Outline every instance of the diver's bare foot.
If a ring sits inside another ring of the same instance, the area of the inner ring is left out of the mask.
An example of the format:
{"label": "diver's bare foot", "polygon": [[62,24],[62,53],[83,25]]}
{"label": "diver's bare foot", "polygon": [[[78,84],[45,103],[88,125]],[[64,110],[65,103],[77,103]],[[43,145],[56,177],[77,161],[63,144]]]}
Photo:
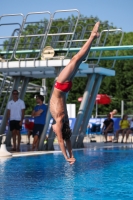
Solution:
{"label": "diver's bare foot", "polygon": [[99,37],[98,29],[99,29],[100,22],[97,22],[93,28],[92,33],[91,31],[91,35],[94,39],[98,37]]}

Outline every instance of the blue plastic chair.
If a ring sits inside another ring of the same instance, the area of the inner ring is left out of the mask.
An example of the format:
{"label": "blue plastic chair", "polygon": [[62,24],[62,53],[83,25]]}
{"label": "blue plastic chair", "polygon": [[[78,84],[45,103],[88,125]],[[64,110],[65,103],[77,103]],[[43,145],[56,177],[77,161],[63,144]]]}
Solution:
{"label": "blue plastic chair", "polygon": [[96,135],[98,135],[102,136],[101,125],[102,124],[96,123],[90,123],[88,129],[87,127],[87,132],[89,139],[90,137],[90,142],[93,137],[94,139]]}

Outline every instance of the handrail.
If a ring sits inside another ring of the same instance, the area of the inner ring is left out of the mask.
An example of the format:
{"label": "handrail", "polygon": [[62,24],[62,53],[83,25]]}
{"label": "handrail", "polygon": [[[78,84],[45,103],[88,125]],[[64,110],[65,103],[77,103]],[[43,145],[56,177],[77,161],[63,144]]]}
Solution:
{"label": "handrail", "polygon": [[[68,55],[70,47],[71,49],[71,44],[72,44],[75,33],[78,23],[80,17],[80,13],[79,10],[75,9],[72,9],[68,10],[58,10],[53,13],[52,20],[54,20],[56,14],[63,12],[66,12],[64,13],[69,12],[76,12],[77,13],[77,17],[76,22],[75,22],[73,31],[69,33],[67,31],[67,35],[69,35],[70,36],[71,34],[70,42],[69,43],[67,52],[66,50],[66,55],[63,56],[65,59]],[[67,42],[66,40],[65,42]]]}
{"label": "handrail", "polygon": [[[16,39],[13,49],[12,54],[10,58],[6,59],[6,61],[9,61],[13,59],[14,57],[14,52],[16,49],[17,43],[18,45],[19,38],[21,34],[22,25],[20,25],[20,23],[17,23],[16,24],[19,24],[20,27],[19,28],[19,32]],[[1,16],[0,17],[0,22],[2,18],[9,17],[21,17],[22,21],[21,20],[21,24],[23,24],[24,19],[24,15],[21,13],[17,13],[19,14],[5,14]],[[10,36],[9,39],[11,39],[11,37],[14,38],[14,36]],[[15,24],[15,23],[11,23],[9,24],[11,25]],[[6,24],[0,24],[3,25],[8,25],[8,23]],[[4,37],[1,37],[0,39],[4,39]]]}
{"label": "handrail", "polygon": [[[40,51],[39,51],[37,56],[34,58],[26,58],[26,60],[38,59],[39,58],[44,45],[45,45],[46,40],[47,38],[47,34],[49,31],[51,24],[51,13],[48,11],[45,11],[41,12],[32,12],[28,13],[23,21],[22,26],[22,28],[20,32],[21,34],[24,29],[24,27],[27,22],[28,16],[34,15],[34,14],[36,15],[45,14],[43,15],[48,14],[49,16],[49,18],[47,26],[45,33],[46,34],[42,34],[43,37],[42,38],[41,46],[40,47]],[[15,47],[15,51],[12,53],[14,53],[14,57],[15,59],[20,61],[21,60],[25,60],[25,58],[17,58],[16,55],[16,51],[19,45],[20,40],[20,36],[17,44]],[[34,37],[41,35],[39,34],[35,35],[29,35],[27,36],[32,37],[36,36]],[[27,35],[24,35],[25,38]],[[21,35],[22,37],[22,34]]]}
{"label": "handrail", "polygon": [[[132,54],[131,56],[124,55],[126,56],[108,56],[100,57],[100,60],[121,60],[130,59],[128,60],[132,59],[133,59],[133,58]],[[95,61],[96,59],[96,61],[99,60],[99,57],[91,57],[87,59],[88,61],[91,60]]]}
{"label": "handrail", "polygon": [[[17,17],[15,16],[20,16],[22,22],[17,29],[17,35],[15,31],[10,37],[8,33],[7,36],[0,36],[0,40],[8,39],[7,44],[0,44],[0,46],[4,47],[0,52],[1,57],[2,56],[3,60],[8,62],[15,59],[20,62],[21,61],[36,60],[40,59],[42,51],[46,46],[50,46],[54,49],[55,53],[53,59],[64,59],[68,57],[72,57],[74,53],[78,52],[81,48],[85,41],[87,41],[86,36],[91,34],[91,26],[93,27],[95,23],[96,19],[90,18],[81,18],[79,10],[75,9],[68,10],[56,10],[53,14],[49,11],[37,12],[30,12],[25,17],[22,13],[17,14],[13,14],[5,15],[0,16],[0,21],[4,17],[12,16]],[[100,24],[99,33],[100,31],[100,36],[93,45],[88,54],[86,58],[83,62],[92,61],[97,61],[97,65],[99,64],[100,60],[109,58],[110,61],[114,59],[113,66],[114,67],[115,62],[118,58],[118,50],[133,50],[133,45],[125,46],[120,46],[121,44],[122,38],[120,39],[119,46],[106,46],[106,41],[108,36],[110,32],[121,31],[123,35],[122,29],[111,29],[108,24]],[[55,26],[55,22],[60,22],[59,16],[63,13],[74,13],[75,18],[71,17],[70,20],[61,19],[66,23],[59,23],[59,27]],[[40,15],[48,16],[47,17],[46,21],[34,21],[34,22],[29,19],[33,15],[37,16]],[[103,57],[102,52],[104,51],[116,51],[115,56],[107,57]],[[35,22],[37,30],[34,29],[28,32],[28,29],[30,29],[30,25],[34,24]],[[1,24],[2,25],[13,25],[19,22],[13,23]],[[58,29],[55,32],[53,29],[54,26]],[[126,59],[127,57],[125,56],[119,59]],[[104,38],[103,39],[103,34],[106,34]],[[90,20],[88,21],[84,22],[84,20]],[[132,59],[130,55],[129,59]],[[97,54],[98,50],[100,52]]]}
{"label": "handrail", "polygon": [[[123,38],[124,33],[123,32],[121,29],[111,29],[107,28],[109,29],[103,30],[101,31],[99,39],[99,43],[100,43],[100,39],[101,39],[103,34],[106,34],[104,40],[103,45],[101,46],[105,47],[106,46],[106,42],[109,35],[113,33],[113,35],[116,31],[118,33],[119,31],[119,35],[121,32],[121,37],[118,45],[116,46],[120,46]],[[103,53],[103,51],[100,51],[99,58],[97,62],[98,65],[100,61]],[[119,49],[117,49],[115,53],[115,56],[117,56],[119,51]],[[112,67],[113,69],[116,61],[117,60],[114,60],[113,63]],[[96,51],[93,57],[92,55],[93,58],[95,55],[96,58]]]}
{"label": "handrail", "polygon": [[[125,45],[121,46],[108,46],[102,47],[104,46],[100,47],[92,47],[91,46],[90,51],[94,52],[92,51],[109,51],[124,50],[133,50],[133,45]],[[69,49],[69,52],[78,52],[81,48],[57,48],[53,50],[56,52],[67,52],[68,50]],[[32,53],[36,53],[40,52],[40,49],[35,49],[37,50],[18,50],[17,49],[16,54],[23,54]],[[0,54],[0,55],[11,54],[14,52],[12,51],[7,51],[9,52],[5,51],[1,51]]]}

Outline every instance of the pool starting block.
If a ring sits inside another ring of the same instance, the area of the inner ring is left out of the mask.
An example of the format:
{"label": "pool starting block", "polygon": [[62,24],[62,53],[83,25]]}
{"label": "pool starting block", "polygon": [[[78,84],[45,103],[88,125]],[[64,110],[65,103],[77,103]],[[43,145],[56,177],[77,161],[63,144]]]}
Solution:
{"label": "pool starting block", "polygon": [[7,151],[6,146],[5,144],[1,144],[0,151],[0,157],[9,157],[13,155],[11,153]]}

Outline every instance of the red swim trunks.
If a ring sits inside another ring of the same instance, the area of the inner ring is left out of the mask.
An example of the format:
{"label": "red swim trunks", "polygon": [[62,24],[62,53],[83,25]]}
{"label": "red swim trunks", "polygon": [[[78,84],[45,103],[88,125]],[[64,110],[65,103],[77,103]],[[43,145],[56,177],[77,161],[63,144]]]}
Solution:
{"label": "red swim trunks", "polygon": [[62,91],[63,92],[68,92],[72,87],[72,81],[67,82],[63,83],[56,82],[54,86],[56,88]]}

